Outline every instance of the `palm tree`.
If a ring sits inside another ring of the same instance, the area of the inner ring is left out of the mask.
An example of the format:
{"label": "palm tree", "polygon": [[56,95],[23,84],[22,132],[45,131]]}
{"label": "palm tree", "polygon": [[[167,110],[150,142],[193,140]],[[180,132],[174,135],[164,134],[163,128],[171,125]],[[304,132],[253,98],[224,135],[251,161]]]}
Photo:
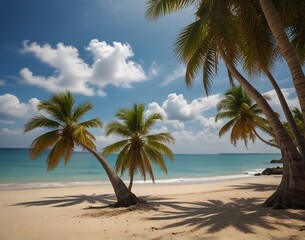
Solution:
{"label": "palm tree", "polygon": [[129,190],[131,191],[135,174],[139,172],[145,181],[147,172],[154,183],[155,180],[151,163],[152,162],[159,166],[163,171],[167,173],[167,169],[163,155],[164,153],[169,159],[173,161],[173,152],[162,142],[170,143],[174,143],[174,139],[170,133],[163,133],[151,134],[149,133],[156,121],[163,119],[162,115],[158,113],[145,114],[145,106],[141,104],[140,105],[134,104],[131,109],[122,108],[117,111],[116,115],[120,120],[111,122],[106,126],[106,136],[113,134],[118,135],[124,139],[108,146],[103,149],[103,155],[106,156],[109,154],[119,152],[115,166],[115,170],[123,175],[127,169],[130,177]]}
{"label": "palm tree", "polygon": [[48,101],[41,101],[38,105],[38,110],[46,112],[47,116],[41,115],[32,118],[29,122],[25,124],[24,129],[25,133],[38,128],[50,129],[51,130],[38,137],[33,141],[30,147],[30,157],[34,159],[44,152],[51,148],[50,152],[47,159],[47,166],[48,170],[54,169],[58,164],[61,159],[64,159],[66,165],[68,163],[75,147],[79,147],[92,153],[101,164],[106,172],[115,192],[117,199],[116,206],[129,206],[141,202],[135,195],[130,192],[124,183],[101,155],[96,152],[96,148],[93,142],[96,138],[87,129],[91,127],[102,127],[102,122],[97,118],[86,121],[80,122],[81,118],[93,107],[90,103],[85,103],[75,106],[75,99],[69,91],[65,93],[60,93],[53,96]]}
{"label": "palm tree", "polygon": [[275,137],[278,146],[280,147],[283,154],[284,164],[283,163],[284,172],[281,184],[275,193],[266,201],[265,205],[277,208],[286,207],[294,207],[305,208],[305,175],[305,160],[300,154],[296,146],[289,136],[286,130],[271,107],[259,91],[253,87],[237,69],[236,65],[243,59],[240,50],[240,46],[243,34],[239,29],[238,12],[234,4],[240,4],[247,1],[217,1],[163,0],[148,0],[147,16],[157,18],[168,13],[179,11],[187,6],[194,5],[197,9],[195,14],[196,18],[194,22],[190,24],[181,31],[177,38],[175,51],[178,57],[187,64],[186,75],[186,84],[191,85],[195,78],[199,70],[203,70],[203,81],[206,92],[208,93],[211,87],[213,74],[217,73],[218,61],[221,56],[230,73],[250,95],[262,110],[267,119]]}
{"label": "palm tree", "polygon": [[278,146],[264,139],[260,136],[256,130],[257,128],[270,135],[273,137],[273,134],[269,127],[268,120],[260,116],[262,113],[262,111],[249,95],[244,90],[241,86],[237,86],[239,87],[234,87],[226,92],[224,98],[217,105],[217,110],[218,112],[215,118],[216,122],[221,119],[229,119],[229,121],[220,129],[219,133],[219,137],[221,137],[231,129],[231,134],[230,139],[232,144],[236,145],[239,140],[243,140],[247,147],[248,140],[254,141],[256,137],[265,143],[271,146],[279,148]]}

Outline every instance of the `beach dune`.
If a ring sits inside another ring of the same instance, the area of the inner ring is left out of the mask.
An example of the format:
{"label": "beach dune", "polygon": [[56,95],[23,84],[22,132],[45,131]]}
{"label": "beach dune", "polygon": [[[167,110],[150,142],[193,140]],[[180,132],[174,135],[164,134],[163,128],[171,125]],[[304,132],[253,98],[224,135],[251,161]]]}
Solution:
{"label": "beach dune", "polygon": [[276,210],[262,207],[263,202],[276,188],[280,180],[280,176],[262,176],[264,177],[247,178],[209,183],[165,185],[135,184],[133,191],[139,196],[147,200],[148,204],[115,209],[108,206],[116,200],[110,185],[82,187],[48,188],[39,189],[5,190],[0,190],[0,239],[27,239],[31,240],[40,239],[92,239],[221,239],[305,239],[305,210]]}

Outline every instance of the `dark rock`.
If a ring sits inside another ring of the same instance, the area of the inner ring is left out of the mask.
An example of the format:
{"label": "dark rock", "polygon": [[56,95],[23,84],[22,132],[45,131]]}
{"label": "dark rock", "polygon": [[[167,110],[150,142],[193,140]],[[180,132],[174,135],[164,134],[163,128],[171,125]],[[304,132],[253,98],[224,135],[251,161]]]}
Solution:
{"label": "dark rock", "polygon": [[276,168],[269,168],[265,169],[262,173],[262,175],[279,175],[283,174],[283,168],[279,167],[274,167]]}
{"label": "dark rock", "polygon": [[255,173],[254,176],[261,176],[261,173]]}
{"label": "dark rock", "polygon": [[270,163],[283,163],[283,160],[281,159],[279,160],[271,160]]}

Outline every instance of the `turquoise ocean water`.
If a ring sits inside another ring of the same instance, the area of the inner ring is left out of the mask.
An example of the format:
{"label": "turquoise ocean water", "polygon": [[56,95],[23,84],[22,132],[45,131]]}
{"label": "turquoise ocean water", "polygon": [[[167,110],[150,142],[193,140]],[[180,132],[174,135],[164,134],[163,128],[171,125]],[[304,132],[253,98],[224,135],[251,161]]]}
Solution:
{"label": "turquoise ocean water", "polygon": [[[65,165],[61,162],[57,168],[51,171],[47,171],[46,166],[46,162],[47,154],[43,154],[37,160],[30,160],[29,156],[28,149],[0,149],[0,189],[12,189],[29,188],[52,187],[94,185],[108,182],[107,176],[99,163],[90,153],[84,152],[74,152],[69,163]],[[173,162],[167,160],[168,174],[164,173],[156,165],[154,168],[155,179],[157,184],[167,184],[196,182],[215,181],[223,179],[228,179],[254,176],[254,173],[260,172],[267,167],[276,166],[268,162],[273,159],[280,159],[280,154],[176,154]],[[112,155],[106,158],[113,167],[117,156],[116,155]],[[136,183],[143,183],[139,175],[137,176]],[[128,175],[124,175],[123,180],[128,182]],[[149,180],[145,183],[150,184]]]}

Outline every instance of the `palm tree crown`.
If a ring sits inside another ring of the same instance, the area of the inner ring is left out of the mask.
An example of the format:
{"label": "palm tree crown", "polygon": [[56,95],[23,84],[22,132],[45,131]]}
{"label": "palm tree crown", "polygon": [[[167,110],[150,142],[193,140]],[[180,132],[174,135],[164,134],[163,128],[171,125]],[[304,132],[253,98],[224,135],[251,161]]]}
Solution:
{"label": "palm tree crown", "polygon": [[132,188],[134,174],[135,175],[138,171],[146,181],[146,173],[148,173],[154,183],[154,176],[151,164],[152,162],[158,165],[163,171],[167,172],[167,168],[162,154],[165,154],[171,160],[173,160],[173,152],[165,145],[162,143],[174,143],[174,138],[168,133],[149,134],[149,133],[156,121],[163,119],[162,115],[158,113],[145,114],[145,107],[141,104],[134,104],[131,109],[123,108],[119,109],[115,116],[120,120],[111,122],[107,125],[105,130],[106,136],[113,134],[118,135],[124,139],[108,146],[103,149],[103,154],[107,155],[112,153],[119,152],[116,163],[115,168],[116,171],[122,174],[128,169],[130,180],[129,190]]}
{"label": "palm tree crown", "polygon": [[102,123],[100,119],[97,118],[82,122],[79,122],[86,112],[92,109],[92,105],[90,103],[86,103],[75,106],[75,99],[69,91],[65,93],[60,93],[50,98],[50,100],[40,102],[37,107],[39,111],[43,111],[47,114],[33,117],[24,127],[24,132],[28,132],[38,128],[43,128],[51,130],[36,138],[32,143],[30,147],[30,155],[32,159],[36,158],[42,153],[50,148],[51,150],[47,159],[47,166],[48,170],[54,169],[63,157],[65,161],[65,165],[69,161],[74,148],[77,146],[83,148],[84,144],[92,149],[96,149],[93,141],[95,138],[88,130],[89,127],[102,127]]}
{"label": "palm tree crown", "polygon": [[271,134],[267,119],[260,117],[262,111],[254,101],[241,86],[237,86],[239,87],[234,87],[226,92],[224,98],[217,105],[217,109],[218,113],[216,116],[215,121],[228,118],[230,120],[220,129],[219,134],[220,138],[222,136],[232,128],[230,139],[232,144],[236,145],[239,140],[243,140],[246,146],[247,146],[249,139],[253,141],[255,140],[255,137],[260,137],[254,128],[258,128],[270,134]]}

